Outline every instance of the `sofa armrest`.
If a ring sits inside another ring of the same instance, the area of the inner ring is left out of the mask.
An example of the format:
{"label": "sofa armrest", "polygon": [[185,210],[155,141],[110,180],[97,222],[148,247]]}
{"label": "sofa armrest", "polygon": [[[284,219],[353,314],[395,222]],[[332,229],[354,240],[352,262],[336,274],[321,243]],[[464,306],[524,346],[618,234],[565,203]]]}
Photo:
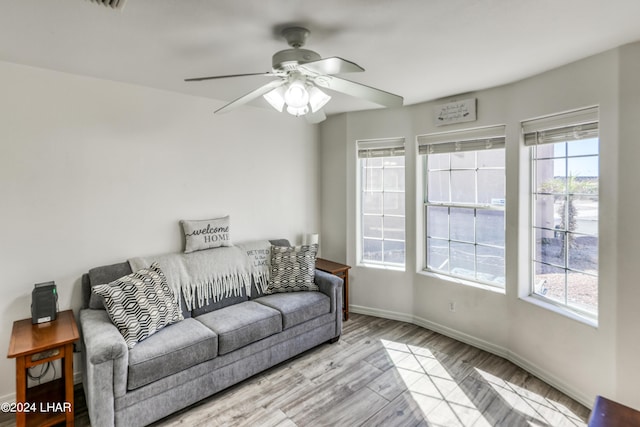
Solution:
{"label": "sofa armrest", "polygon": [[329,297],[331,301],[331,312],[336,314],[336,337],[340,336],[342,328],[343,310],[343,279],[327,272],[316,270],[315,273],[314,283],[318,286],[320,291]]}
{"label": "sofa armrest", "polygon": [[92,425],[107,426],[115,425],[115,399],[124,395],[126,391],[128,356],[128,348],[121,334],[111,321],[105,310],[89,309],[80,310],[79,322],[82,335],[83,352],[82,359],[83,383],[88,408]]}

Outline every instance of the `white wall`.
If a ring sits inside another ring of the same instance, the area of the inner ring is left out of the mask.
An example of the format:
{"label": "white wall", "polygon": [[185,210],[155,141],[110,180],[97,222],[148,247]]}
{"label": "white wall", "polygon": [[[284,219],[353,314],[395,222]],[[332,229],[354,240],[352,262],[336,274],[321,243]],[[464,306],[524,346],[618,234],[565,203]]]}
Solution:
{"label": "white wall", "polygon": [[640,180],[640,42],[620,48],[620,71],[619,104],[620,135],[618,184],[619,212],[616,218],[618,229],[618,245],[617,316],[617,372],[618,394],[625,397],[628,403],[640,409],[640,281],[638,277],[640,270],[640,229],[638,225],[640,208],[640,192],[637,187]]}
{"label": "white wall", "polygon": [[321,154],[321,197],[326,202],[321,204],[322,229],[320,231],[320,251],[322,255],[330,254],[332,260],[339,262],[346,262],[346,247],[343,240],[346,233],[346,225],[343,220],[344,212],[340,209],[335,209],[335,205],[343,208],[346,198],[346,162],[344,155],[344,137],[346,133],[346,115],[342,114],[336,117],[320,129],[319,137],[322,141]]}
{"label": "white wall", "polygon": [[[519,250],[521,263],[509,263],[518,273],[509,284],[509,350],[538,372],[558,382],[558,386],[589,405],[598,393],[616,398],[616,353],[615,349],[617,276],[616,267],[617,233],[616,220],[620,208],[617,201],[617,160],[619,143],[618,132],[618,51],[613,50],[512,85],[511,96],[510,123],[551,113],[569,110],[583,106],[600,105],[599,134],[600,138],[599,261],[599,307],[598,328],[589,326],[530,303],[516,297],[528,292],[528,271],[526,257],[527,234],[520,228]],[[520,221],[516,225],[527,226],[529,207],[527,194],[529,190],[528,161],[520,162],[519,174],[511,181],[519,180],[519,185],[514,188],[520,196]],[[516,149],[509,154],[526,154],[526,150]],[[510,164],[518,163],[515,158]]]}
{"label": "white wall", "polygon": [[[448,334],[506,357],[585,404],[590,406],[596,394],[604,395],[640,409],[640,364],[637,356],[640,352],[640,310],[636,310],[640,295],[635,265],[640,254],[640,230],[637,226],[638,199],[637,187],[640,177],[638,144],[640,108],[640,43],[634,43],[509,85],[462,95],[457,98],[476,97],[478,101],[478,119],[474,122],[435,128],[432,118],[432,106],[455,99],[451,98],[397,109],[349,113],[344,117],[332,118],[320,127],[333,126],[336,119],[345,130],[341,140],[347,170],[346,193],[343,206],[334,203],[333,226],[347,229],[346,237],[326,245],[332,247],[345,245],[348,263],[353,266],[351,277],[351,310],[410,321]],[[520,121],[592,105],[600,105],[600,243],[599,266],[600,273],[599,324],[595,327],[531,303],[526,297],[528,290],[528,152],[520,143]],[[422,273],[422,248],[421,167],[416,156],[415,135],[496,124],[507,124],[507,204],[506,208],[507,248],[507,284],[504,292],[489,291]],[[407,268],[404,273],[358,266],[355,250],[357,234],[355,142],[360,139],[390,137],[405,136],[407,141]],[[343,173],[336,149],[332,146],[333,163],[323,165],[323,177]],[[456,302],[456,312],[449,312],[449,302]],[[339,221],[335,210],[340,210],[344,216]],[[340,137],[333,132],[333,144]],[[328,141],[320,140],[322,150]],[[323,193],[322,204],[329,203]]]}
{"label": "white wall", "polygon": [[[0,262],[0,342],[7,349],[13,320],[30,317],[32,284],[55,279],[58,286],[60,310],[80,308],[80,276],[90,268],[134,257],[182,250],[179,219],[202,219],[231,214],[231,238],[236,241],[280,237],[298,241],[302,233],[319,230],[319,183],[317,129],[296,118],[248,106],[218,117],[212,113],[222,102],[0,62],[2,89],[0,100]],[[11,400],[15,387],[15,360],[0,358],[0,401]]]}
{"label": "white wall", "polygon": [[[353,267],[349,274],[350,280],[350,305],[356,305],[355,310],[376,315],[375,310],[388,311],[387,316],[397,313],[412,313],[413,289],[411,280],[413,268],[412,258],[407,260],[408,264],[405,272],[381,269],[362,268],[357,265],[356,256],[356,231],[359,226],[356,207],[359,196],[357,192],[357,156],[356,141],[380,138],[405,138],[405,146],[409,148],[405,168],[405,192],[412,195],[415,191],[414,166],[412,161],[415,157],[411,149],[413,132],[411,119],[402,108],[388,110],[379,110],[347,114],[346,154],[347,178],[347,204],[346,227],[347,263]],[[415,222],[409,204],[406,208],[407,223]],[[409,253],[413,253],[410,246],[413,242],[408,240]]]}

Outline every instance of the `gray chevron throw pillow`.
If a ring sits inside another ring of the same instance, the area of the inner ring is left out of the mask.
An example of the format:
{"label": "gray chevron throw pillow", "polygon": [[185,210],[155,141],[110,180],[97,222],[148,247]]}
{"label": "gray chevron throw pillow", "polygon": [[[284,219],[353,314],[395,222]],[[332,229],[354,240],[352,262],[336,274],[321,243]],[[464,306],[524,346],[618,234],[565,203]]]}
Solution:
{"label": "gray chevron throw pillow", "polygon": [[112,321],[124,338],[129,348],[133,348],[136,344],[168,325],[184,319],[172,290],[168,285],[164,274],[157,263],[153,263],[149,268],[143,269],[109,283],[93,287],[93,292],[102,297],[107,311]]}
{"label": "gray chevron throw pillow", "polygon": [[271,269],[269,282],[265,294],[284,292],[309,291],[318,291],[319,289],[314,281],[315,273],[315,265],[318,248],[317,244],[292,247],[271,246]]}

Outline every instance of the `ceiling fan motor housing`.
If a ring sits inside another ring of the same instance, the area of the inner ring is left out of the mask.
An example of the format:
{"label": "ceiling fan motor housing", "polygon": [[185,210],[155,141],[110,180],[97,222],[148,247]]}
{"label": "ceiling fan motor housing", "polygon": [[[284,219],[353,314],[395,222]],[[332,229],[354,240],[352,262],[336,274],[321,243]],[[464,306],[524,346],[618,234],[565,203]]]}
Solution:
{"label": "ceiling fan motor housing", "polygon": [[272,58],[272,66],[274,70],[292,71],[296,70],[298,65],[304,63],[321,59],[321,57],[317,52],[305,49],[295,48],[280,51],[274,54]]}
{"label": "ceiling fan motor housing", "polygon": [[352,96],[365,99],[387,107],[398,107],[403,105],[403,97],[334,76],[336,74],[351,72],[363,72],[363,68],[356,64],[338,57],[323,58],[316,52],[303,48],[310,31],[302,27],[287,27],[281,33],[291,48],[274,53],[272,60],[272,72],[228,75],[186,79],[186,81],[197,81],[224,78],[261,75],[278,78],[256,89],[215,111],[215,113],[224,113],[262,96],[277,110],[281,112],[286,104],[288,113],[298,116],[304,115],[310,123],[317,123],[327,118],[321,108],[332,98],[318,88],[326,88]]}

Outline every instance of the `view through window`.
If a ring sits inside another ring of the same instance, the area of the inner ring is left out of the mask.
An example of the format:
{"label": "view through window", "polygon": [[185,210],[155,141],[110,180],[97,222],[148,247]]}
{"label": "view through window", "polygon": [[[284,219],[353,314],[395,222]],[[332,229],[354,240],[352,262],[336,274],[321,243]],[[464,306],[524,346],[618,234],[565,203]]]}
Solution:
{"label": "view through window", "polygon": [[505,168],[504,127],[498,126],[493,128],[419,137],[419,148],[424,157],[425,190],[424,212],[426,236],[426,270],[432,271],[481,283],[501,287],[505,284]]}
{"label": "view through window", "polygon": [[361,252],[360,261],[364,263],[403,267],[405,263],[405,172],[404,139],[392,140],[358,141],[361,197],[360,205],[361,239]]}
{"label": "view through window", "polygon": [[[532,293],[553,303],[593,317],[597,316],[598,298],[598,224],[599,202],[599,143],[597,122],[593,121],[597,111],[590,110],[586,122],[582,116],[579,124],[525,132],[525,143],[531,146],[532,179]],[[544,128],[544,122],[536,126]],[[568,116],[567,122],[574,117]]]}

